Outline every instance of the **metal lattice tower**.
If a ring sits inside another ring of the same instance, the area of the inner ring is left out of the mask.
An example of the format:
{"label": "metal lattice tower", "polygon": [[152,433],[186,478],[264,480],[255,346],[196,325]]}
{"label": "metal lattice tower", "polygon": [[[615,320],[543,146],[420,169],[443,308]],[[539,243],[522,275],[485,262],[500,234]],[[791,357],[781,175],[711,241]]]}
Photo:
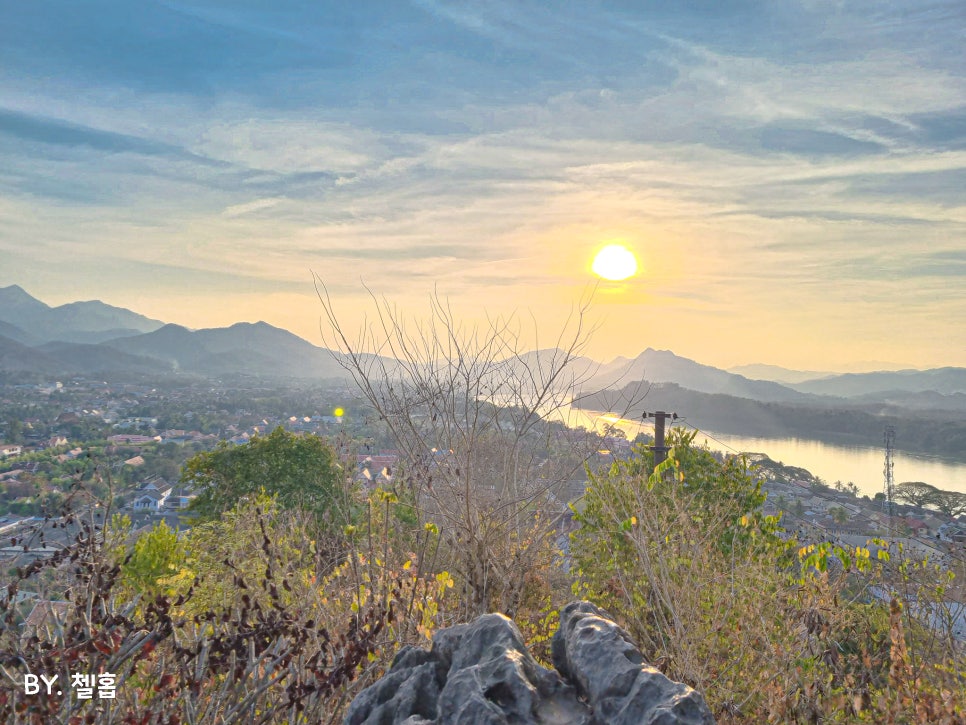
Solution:
{"label": "metal lattice tower", "polygon": [[885,499],[884,503],[886,512],[891,519],[895,514],[894,487],[893,469],[894,465],[893,456],[895,440],[895,428],[892,426],[886,426],[884,433],[885,456],[883,473],[884,473],[884,492]]}

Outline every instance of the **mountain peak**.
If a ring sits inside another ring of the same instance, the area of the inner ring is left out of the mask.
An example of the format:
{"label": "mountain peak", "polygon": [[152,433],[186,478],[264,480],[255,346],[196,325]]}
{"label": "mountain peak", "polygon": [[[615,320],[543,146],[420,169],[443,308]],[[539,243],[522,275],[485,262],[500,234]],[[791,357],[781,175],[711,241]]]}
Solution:
{"label": "mountain peak", "polygon": [[267,329],[275,330],[280,329],[264,321],[249,322],[243,321],[241,322],[237,322],[231,325],[228,329],[248,329],[269,330]]}
{"label": "mountain peak", "polygon": [[18,285],[0,288],[0,320],[29,332],[32,339],[38,342],[60,341],[64,342],[95,343],[122,336],[147,332],[159,328],[163,323],[145,317],[124,308],[112,306],[97,300],[67,303],[54,308],[35,298]]}
{"label": "mountain peak", "polygon": [[163,333],[167,334],[180,333],[186,333],[190,332],[189,328],[183,326],[175,323],[167,323],[153,332],[158,333]]}
{"label": "mountain peak", "polygon": [[37,306],[45,308],[49,307],[39,300],[35,298],[18,285],[14,284],[9,286],[0,288],[0,301],[6,306],[10,305],[25,306]]}

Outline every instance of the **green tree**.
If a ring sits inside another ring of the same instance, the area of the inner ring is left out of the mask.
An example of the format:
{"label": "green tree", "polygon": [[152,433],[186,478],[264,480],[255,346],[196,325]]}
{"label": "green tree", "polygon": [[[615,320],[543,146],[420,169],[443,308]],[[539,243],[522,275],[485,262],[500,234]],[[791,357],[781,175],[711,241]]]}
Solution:
{"label": "green tree", "polygon": [[844,507],[838,506],[829,507],[828,513],[836,524],[844,524],[848,522],[849,518],[848,512]]}
{"label": "green tree", "polygon": [[332,448],[318,436],[296,435],[279,427],[267,436],[255,436],[245,445],[235,446],[223,442],[213,451],[200,453],[188,460],[182,471],[181,482],[195,487],[199,494],[192,507],[204,517],[213,518],[235,506],[244,497],[250,497],[262,490],[275,497],[282,509],[301,510],[314,516],[319,523],[340,527],[346,523],[349,513],[349,491],[344,482],[343,471]]}
{"label": "green tree", "polygon": [[[771,661],[772,647],[794,647],[793,636],[786,636],[781,601],[787,579],[777,575],[778,567],[789,558],[788,546],[775,535],[776,519],[762,515],[763,492],[741,457],[718,461],[708,449],[692,446],[694,435],[675,431],[669,436],[670,458],[651,476],[653,453],[639,446],[632,458],[591,475],[582,511],[574,514],[579,527],[571,536],[571,551],[578,577],[578,594],[593,599],[620,616],[622,623],[649,656],[669,662],[668,674],[701,687],[716,702],[747,697],[745,673],[779,672],[787,665]],[[753,634],[748,622],[756,623]]]}
{"label": "green tree", "polygon": [[894,498],[900,501],[915,506],[924,506],[935,503],[935,498],[939,491],[936,487],[924,482],[914,481],[916,482],[904,482],[897,485],[894,490]]}
{"label": "green tree", "polygon": [[829,577],[828,564],[833,554],[847,571],[870,569],[868,548],[848,550],[826,544],[799,546],[778,536],[778,519],[762,515],[760,486],[742,458],[717,461],[710,451],[692,446],[693,435],[671,434],[669,459],[650,475],[653,453],[638,447],[633,458],[591,475],[582,510],[574,514],[579,527],[572,535],[570,551],[577,577],[577,594],[600,603],[616,616],[652,662],[661,662],[667,675],[703,690],[713,711],[728,714],[727,722],[815,722],[815,713],[842,706],[820,703],[829,694],[829,683],[845,681],[844,667],[836,671],[834,659],[847,652],[858,652],[870,638],[868,620],[879,611],[865,605],[840,606],[840,595],[847,577]]}
{"label": "green tree", "polygon": [[162,520],[156,527],[138,537],[129,555],[121,566],[124,583],[136,592],[144,595],[145,599],[152,599],[165,590],[165,579],[179,574],[185,562],[185,548],[179,540],[177,532],[173,530]]}
{"label": "green tree", "polygon": [[944,513],[950,516],[958,516],[966,513],[966,494],[954,491],[939,490],[937,489],[935,494],[929,503]]}
{"label": "green tree", "polygon": [[6,430],[6,436],[9,443],[15,444],[19,444],[23,442],[23,424],[18,418],[12,418],[7,421]]}

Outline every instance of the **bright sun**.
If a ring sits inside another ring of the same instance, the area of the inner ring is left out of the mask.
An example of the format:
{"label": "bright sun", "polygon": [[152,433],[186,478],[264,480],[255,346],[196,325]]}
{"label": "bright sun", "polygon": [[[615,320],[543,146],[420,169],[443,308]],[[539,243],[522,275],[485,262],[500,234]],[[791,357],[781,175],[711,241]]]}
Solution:
{"label": "bright sun", "polygon": [[634,254],[622,245],[613,244],[605,247],[596,254],[592,266],[592,271],[604,279],[616,281],[627,279],[636,273],[638,266]]}

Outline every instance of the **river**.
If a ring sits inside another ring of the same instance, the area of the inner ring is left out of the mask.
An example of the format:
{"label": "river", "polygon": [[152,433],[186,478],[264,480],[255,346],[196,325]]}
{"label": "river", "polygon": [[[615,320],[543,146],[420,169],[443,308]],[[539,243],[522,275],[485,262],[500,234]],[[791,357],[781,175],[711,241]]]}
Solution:
{"label": "river", "polygon": [[[764,453],[771,459],[787,465],[804,468],[830,485],[836,481],[853,482],[863,494],[871,496],[883,490],[884,447],[848,446],[805,439],[785,438],[759,438],[733,435],[708,431],[698,433],[696,443],[706,444],[712,449],[730,452]],[[894,452],[894,482],[923,481],[941,489],[966,493],[966,463]],[[631,440],[641,431],[653,435],[653,425],[592,411],[586,411],[567,407],[560,412],[560,418],[570,426],[602,429],[608,423],[622,429]]]}

